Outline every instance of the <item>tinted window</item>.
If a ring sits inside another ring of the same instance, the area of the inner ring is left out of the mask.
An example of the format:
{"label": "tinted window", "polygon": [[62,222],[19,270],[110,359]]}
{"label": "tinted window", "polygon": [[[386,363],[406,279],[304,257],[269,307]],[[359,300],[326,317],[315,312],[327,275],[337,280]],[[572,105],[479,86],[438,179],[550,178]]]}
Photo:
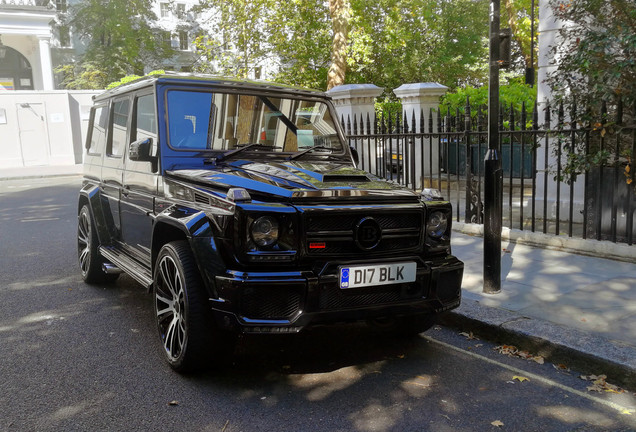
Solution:
{"label": "tinted window", "polygon": [[172,148],[186,150],[227,150],[255,143],[269,147],[272,152],[293,152],[314,146],[320,146],[340,152],[343,148],[336,131],[334,121],[326,104],[317,100],[307,100],[256,95],[213,93],[190,91],[172,90],[168,92],[169,143]]}
{"label": "tinted window", "polygon": [[89,154],[99,155],[103,152],[105,141],[106,143],[106,134],[107,116],[108,112],[107,107],[103,106],[94,108],[93,126],[90,132],[90,139],[88,151]]}
{"label": "tinted window", "polygon": [[113,108],[113,115],[111,139],[110,139],[108,155],[111,156],[120,156],[122,155],[126,145],[127,125],[129,114],[129,106],[130,104],[128,99],[116,101]]}
{"label": "tinted window", "polygon": [[136,123],[135,140],[139,140],[149,138],[156,140],[157,128],[156,120],[154,99],[153,95],[145,95],[140,97],[136,101],[137,106],[136,109]]}

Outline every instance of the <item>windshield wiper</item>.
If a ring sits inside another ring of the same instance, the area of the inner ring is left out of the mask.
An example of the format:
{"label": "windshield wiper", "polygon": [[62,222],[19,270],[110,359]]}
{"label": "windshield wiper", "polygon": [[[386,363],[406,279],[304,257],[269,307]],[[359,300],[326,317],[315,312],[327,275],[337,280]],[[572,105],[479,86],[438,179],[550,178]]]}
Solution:
{"label": "windshield wiper", "polygon": [[260,148],[273,149],[273,146],[260,143],[252,143],[246,145],[242,147],[236,148],[226,152],[212,159],[214,161],[219,162],[224,160],[234,155],[242,152],[248,149],[257,147]]}
{"label": "windshield wiper", "polygon": [[302,150],[295,153],[286,158],[288,161],[296,159],[306,154],[315,150],[329,150],[332,154],[334,149],[330,147],[320,146],[314,146]]}

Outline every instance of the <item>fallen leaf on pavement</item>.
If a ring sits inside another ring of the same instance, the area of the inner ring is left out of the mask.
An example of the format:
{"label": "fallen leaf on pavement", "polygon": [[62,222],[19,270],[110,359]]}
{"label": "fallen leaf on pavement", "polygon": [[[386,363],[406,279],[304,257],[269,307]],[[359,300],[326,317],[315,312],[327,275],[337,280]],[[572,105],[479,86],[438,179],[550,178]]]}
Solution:
{"label": "fallen leaf on pavement", "polygon": [[570,371],[569,367],[563,364],[559,364],[555,365],[553,363],[553,367],[558,370],[561,371],[565,371],[569,372]]}
{"label": "fallen leaf on pavement", "polygon": [[500,427],[504,426],[504,423],[499,420],[498,420],[491,422],[491,425],[498,427]]}
{"label": "fallen leaf on pavement", "polygon": [[466,332],[462,332],[458,334],[465,337],[469,340],[479,340],[479,338],[475,336],[474,336],[473,332],[468,333]]}
{"label": "fallen leaf on pavement", "polygon": [[167,404],[171,406],[175,406],[179,405],[179,402],[175,400],[171,401]]}
{"label": "fallen leaf on pavement", "polygon": [[517,349],[517,347],[510,345],[503,345],[493,348],[501,354],[533,361],[539,364],[544,364],[545,359],[541,356],[532,354],[527,351],[521,351]]}
{"label": "fallen leaf on pavement", "polygon": [[588,391],[603,392],[615,393],[619,394],[625,392],[625,390],[615,385],[611,384],[606,381],[607,377],[606,375],[581,375],[580,378],[587,381],[592,381],[592,385],[587,387]]}
{"label": "fallen leaf on pavement", "polygon": [[530,380],[526,377],[520,376],[513,376],[512,380],[518,380],[520,382],[528,381]]}

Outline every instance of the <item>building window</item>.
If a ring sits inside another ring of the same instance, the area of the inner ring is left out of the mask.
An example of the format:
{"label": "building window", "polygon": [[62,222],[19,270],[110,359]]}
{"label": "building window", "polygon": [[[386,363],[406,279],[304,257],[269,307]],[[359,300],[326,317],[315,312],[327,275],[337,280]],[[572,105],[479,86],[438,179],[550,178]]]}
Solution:
{"label": "building window", "polygon": [[188,33],[184,31],[180,31],[179,34],[179,46],[180,50],[189,50],[188,35]]}
{"label": "building window", "polygon": [[183,3],[178,3],[176,7],[176,14],[178,18],[183,19],[186,17],[186,5]]}
{"label": "building window", "polygon": [[67,10],[67,1],[65,0],[57,0],[55,1],[56,9],[59,12],[66,12]]}
{"label": "building window", "polygon": [[162,34],[162,41],[165,47],[170,48],[171,48],[171,42],[172,36],[170,32],[168,31],[163,31]]}
{"label": "building window", "polygon": [[160,3],[160,10],[161,18],[169,18],[170,16],[170,7],[168,3]]}
{"label": "building window", "polygon": [[69,27],[67,26],[60,26],[58,30],[59,32],[59,39],[60,47],[71,47],[71,43]]}

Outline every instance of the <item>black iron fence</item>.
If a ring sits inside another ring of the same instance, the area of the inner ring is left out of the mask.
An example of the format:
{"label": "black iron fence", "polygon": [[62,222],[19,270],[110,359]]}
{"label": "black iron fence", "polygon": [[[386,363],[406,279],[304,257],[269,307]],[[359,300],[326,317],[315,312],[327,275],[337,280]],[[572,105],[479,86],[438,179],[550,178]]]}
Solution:
{"label": "black iron fence", "polygon": [[[636,227],[636,179],[634,173],[636,157],[636,128],[634,124],[634,110],[627,113],[621,104],[608,105],[603,102],[594,121],[591,109],[585,125],[567,120],[576,116],[575,107],[566,113],[562,104],[555,109],[547,104],[526,109],[524,104],[518,112],[511,107],[499,111],[500,158],[503,170],[502,204],[504,226],[521,230],[633,244]],[[487,112],[480,107],[474,108],[467,103],[462,111],[435,110],[425,113],[406,115],[340,119],[350,143],[358,152],[360,167],[379,176],[402,184],[413,189],[436,188],[453,203],[456,220],[471,223],[483,223],[484,175],[484,157],[487,150]]]}

